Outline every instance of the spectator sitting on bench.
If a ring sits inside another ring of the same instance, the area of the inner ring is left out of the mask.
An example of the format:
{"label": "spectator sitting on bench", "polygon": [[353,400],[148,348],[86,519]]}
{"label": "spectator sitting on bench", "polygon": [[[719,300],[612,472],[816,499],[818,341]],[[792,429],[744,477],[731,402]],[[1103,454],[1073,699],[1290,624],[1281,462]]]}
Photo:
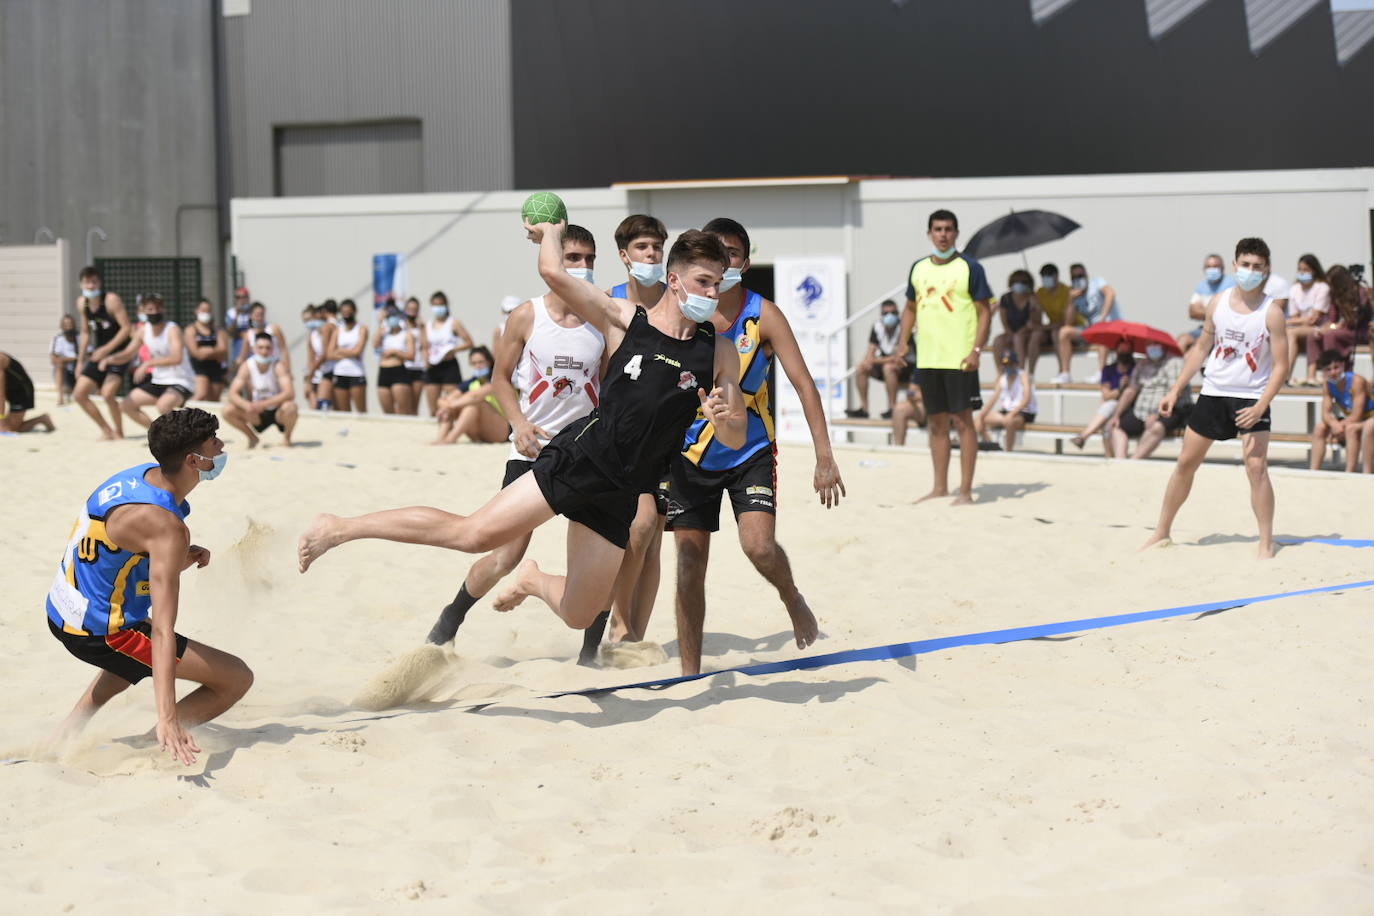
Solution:
{"label": "spectator sitting on bench", "polygon": [[[1339,350],[1329,349],[1321,353],[1316,367],[1322,371],[1324,378],[1321,418],[1313,430],[1310,469],[1319,471],[1323,462],[1328,441],[1334,444],[1344,442],[1347,452],[1345,466],[1347,472],[1354,473],[1361,448],[1362,433],[1370,416],[1369,383],[1365,378],[1347,369],[1345,360]],[[1366,454],[1366,467],[1370,463]]]}
{"label": "spectator sitting on bench", "polygon": [[1008,349],[1014,350],[1021,364],[1025,366],[1033,379],[1043,337],[1044,313],[1038,300],[1033,294],[1033,280],[1028,270],[1018,269],[1011,274],[1008,281],[1009,291],[1002,296],[999,302],[998,312],[1004,332],[994,340],[993,351],[999,353]]}
{"label": "spectator sitting on bench", "polygon": [[920,389],[914,379],[897,395],[897,400],[892,409],[892,440],[894,445],[901,446],[905,444],[908,422],[914,422],[919,427],[924,428],[926,424],[926,414]]}
{"label": "spectator sitting on bench", "polygon": [[[1101,376],[1102,402],[1093,418],[1081,432],[1070,440],[1081,451],[1087,439],[1108,425],[1114,416],[1122,393],[1130,382],[1134,364],[1134,350],[1131,342],[1123,338],[1116,349],[1114,361],[1110,359]],[[1109,456],[1112,452],[1109,433],[1104,432],[1104,450]]]}
{"label": "spectator sitting on bench", "polygon": [[[1083,263],[1075,263],[1070,266],[1072,306],[1089,325],[1121,319],[1121,310],[1115,289],[1102,277],[1090,278]],[[1054,380],[1057,385],[1071,383],[1070,366],[1074,346],[1083,342],[1083,328],[1075,325],[1065,325],[1059,329],[1057,344],[1060,368],[1060,373]],[[1105,366],[1106,348],[1094,344],[1093,349],[1098,352],[1099,371],[1086,380],[1092,383],[1100,381],[1101,371]]]}
{"label": "spectator sitting on bench", "polygon": [[1176,342],[1185,356],[1201,335],[1206,306],[1216,294],[1235,285],[1234,278],[1224,272],[1224,262],[1220,255],[1213,253],[1205,258],[1203,268],[1203,278],[1196,287],[1189,301],[1188,310],[1189,317],[1199,322],[1195,328],[1179,335]]}
{"label": "spectator sitting on bench", "polygon": [[1150,344],[1146,349],[1146,359],[1135,366],[1131,381],[1120,397],[1115,416],[1109,425],[1110,445],[1108,457],[1127,458],[1129,438],[1140,439],[1136,452],[1128,457],[1146,459],[1167,435],[1175,433],[1186,424],[1192,405],[1191,390],[1185,388],[1169,418],[1160,418],[1158,411],[1159,405],[1181,374],[1182,360],[1168,355],[1160,344]]}
{"label": "spectator sitting on bench", "polygon": [[896,302],[890,299],[881,303],[881,314],[871,330],[866,353],[855,372],[854,382],[859,398],[859,408],[845,411],[849,418],[869,418],[869,382],[879,380],[884,382],[888,399],[888,409],[881,414],[882,419],[891,419],[899,387],[910,383],[915,360],[914,341],[909,341],[906,358],[896,355],[901,320]]}
{"label": "spectator sitting on bench", "polygon": [[1290,385],[1314,386],[1318,384],[1316,379],[1317,363],[1309,358],[1305,380],[1293,378],[1300,349],[1305,349],[1307,341],[1312,335],[1320,331],[1331,310],[1330,289],[1326,281],[1326,275],[1318,259],[1313,254],[1304,254],[1298,259],[1296,281],[1290,289],[1286,317],[1289,357],[1285,378]]}
{"label": "spectator sitting on bench", "polygon": [[[1372,314],[1370,290],[1357,282],[1349,269],[1341,265],[1334,265],[1327,272],[1330,300],[1330,310],[1307,340],[1308,366],[1318,363],[1321,351],[1332,349],[1339,351],[1349,369],[1357,344],[1370,342],[1369,333]],[[1311,381],[1310,385],[1318,385],[1318,381]]]}
{"label": "spectator sitting on bench", "polygon": [[1002,350],[999,362],[1001,367],[993,394],[974,421],[980,440],[991,441],[988,436],[989,429],[1005,429],[1004,450],[1013,451],[1016,434],[1036,419],[1037,407],[1034,385],[1027,371],[1020,366],[1015,349]]}

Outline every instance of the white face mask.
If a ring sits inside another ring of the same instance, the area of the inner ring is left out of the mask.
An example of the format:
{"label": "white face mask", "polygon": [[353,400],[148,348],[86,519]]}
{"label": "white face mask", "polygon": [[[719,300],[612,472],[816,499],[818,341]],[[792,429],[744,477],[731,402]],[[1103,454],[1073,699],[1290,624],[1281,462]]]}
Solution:
{"label": "white face mask", "polygon": [[264,357],[254,354],[253,358],[259,369],[265,369],[271,365],[274,360],[272,356]]}
{"label": "white face mask", "polygon": [[211,324],[213,320],[213,314],[209,312],[198,312],[196,316],[198,321],[204,324]]}
{"label": "white face mask", "polygon": [[632,261],[629,266],[629,273],[640,284],[646,286],[656,285],[664,280],[666,272],[665,267],[662,263],[656,264],[637,262]]}
{"label": "white face mask", "polygon": [[719,287],[719,292],[723,293],[733,288],[741,282],[742,278],[742,272],[740,268],[726,268]]}
{"label": "white face mask", "polygon": [[686,297],[685,301],[679,302],[679,306],[684,315],[691,321],[699,323],[708,321],[716,310],[717,304],[716,300],[688,292],[684,287],[682,291]]}
{"label": "white face mask", "polygon": [[1162,345],[1152,344],[1147,346],[1146,351],[1146,356],[1152,360],[1158,360],[1164,355],[1164,351]]}
{"label": "white face mask", "polygon": [[584,267],[582,268],[566,268],[566,271],[570,276],[584,280],[590,283],[594,283],[593,275],[593,269]]}

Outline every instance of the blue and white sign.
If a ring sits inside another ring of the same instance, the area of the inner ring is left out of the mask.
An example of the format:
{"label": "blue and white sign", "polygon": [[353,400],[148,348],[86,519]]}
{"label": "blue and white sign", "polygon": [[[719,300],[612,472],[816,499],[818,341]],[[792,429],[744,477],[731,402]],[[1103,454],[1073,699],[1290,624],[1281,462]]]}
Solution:
{"label": "blue and white sign", "polygon": [[[847,348],[845,335],[832,336],[832,331],[844,324],[847,316],[847,282],[846,263],[842,256],[818,255],[814,256],[779,256],[774,262],[776,300],[792,327],[802,355],[812,373],[817,392],[824,390],[826,377],[834,378],[830,391],[822,394],[823,407],[827,393],[833,404],[832,411],[841,413],[846,405],[845,386],[840,379],[844,371]],[[777,371],[777,433],[779,441],[806,443],[810,441],[810,435],[796,390],[782,371]]]}

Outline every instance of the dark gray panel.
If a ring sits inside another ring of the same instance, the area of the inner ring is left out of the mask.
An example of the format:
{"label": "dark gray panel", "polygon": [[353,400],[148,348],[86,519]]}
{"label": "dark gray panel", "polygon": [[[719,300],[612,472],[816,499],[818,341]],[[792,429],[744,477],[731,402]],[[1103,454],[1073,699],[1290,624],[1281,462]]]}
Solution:
{"label": "dark gray panel", "polygon": [[421,193],[424,189],[424,166],[421,124],[416,121],[364,124],[281,127],[277,128],[277,160],[276,193],[280,196],[309,196],[396,193]]}

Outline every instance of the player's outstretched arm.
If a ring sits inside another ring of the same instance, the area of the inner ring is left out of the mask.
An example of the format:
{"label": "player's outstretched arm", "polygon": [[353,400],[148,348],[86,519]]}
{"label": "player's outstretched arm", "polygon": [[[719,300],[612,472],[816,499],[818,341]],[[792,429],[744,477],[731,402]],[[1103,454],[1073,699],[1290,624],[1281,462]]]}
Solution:
{"label": "player's outstretched arm", "polygon": [[838,504],[846,490],[834,459],[824,409],[813,377],[806,363],[786,316],[773,302],[764,299],[761,309],[761,325],[763,342],[770,346],[799,397],[812,439],[816,462],[813,484],[821,503],[828,508]]}
{"label": "player's outstretched arm", "polygon": [[528,236],[540,246],[538,267],[541,278],[548,284],[549,289],[561,298],[573,312],[608,337],[612,327],[624,332],[633,316],[633,307],[627,301],[613,299],[589,281],[569,275],[563,267],[562,238],[567,222],[555,223],[525,224]]}

